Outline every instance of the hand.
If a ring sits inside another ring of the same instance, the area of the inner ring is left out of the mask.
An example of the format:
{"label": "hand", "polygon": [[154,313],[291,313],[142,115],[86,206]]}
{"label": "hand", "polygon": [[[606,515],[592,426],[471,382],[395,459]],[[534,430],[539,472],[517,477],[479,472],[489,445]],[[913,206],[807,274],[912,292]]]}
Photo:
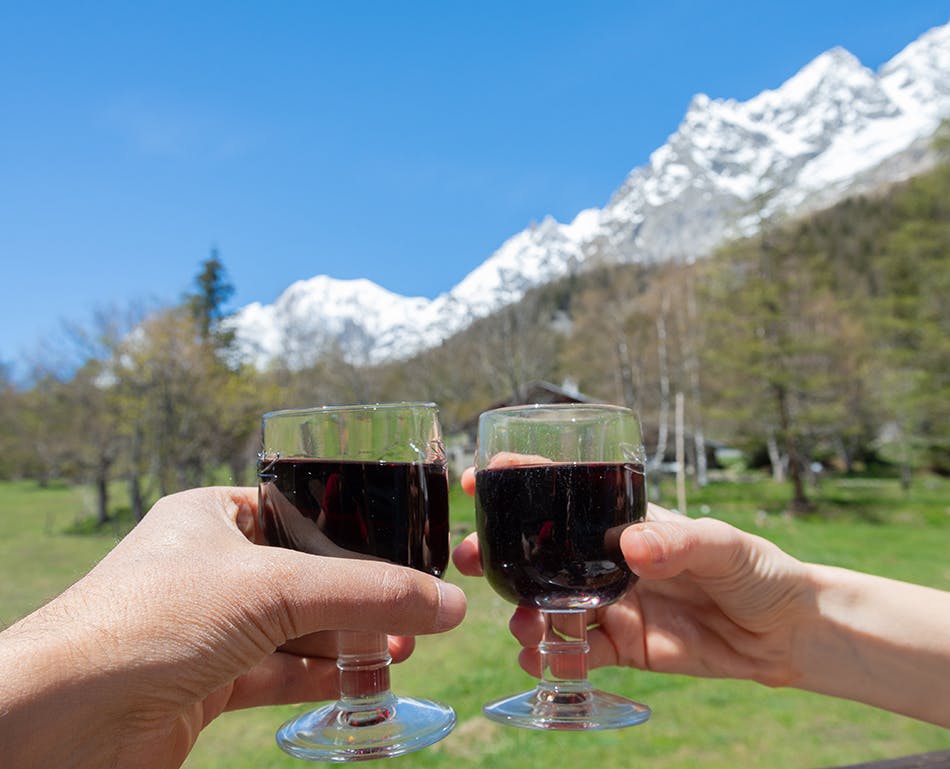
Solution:
{"label": "hand", "polygon": [[[651,504],[645,522],[630,525],[620,533],[620,547],[628,564],[641,579],[620,601],[589,613],[590,666],[623,665],[654,671],[754,680],[770,686],[789,686],[854,700],[950,728],[950,592],[830,566],[800,562],[766,540],[714,519],[690,519]],[[523,668],[537,677],[541,670],[537,648],[543,628],[537,611],[518,607],[509,626],[523,647],[519,660]],[[477,536],[471,535],[454,550],[453,559],[462,574],[480,574]],[[475,489],[474,473],[469,469],[462,477],[462,486],[470,495]]]}
{"label": "hand", "polygon": [[160,500],[134,530],[84,578],[46,606],[0,634],[0,699],[7,712],[0,721],[0,745],[10,766],[92,766],[180,767],[202,728],[223,711],[254,706],[329,699],[338,694],[333,633],[322,632],[339,628],[391,632],[390,651],[397,662],[412,653],[412,635],[444,631],[459,624],[465,612],[465,597],[458,588],[421,572],[381,562],[320,557],[279,548],[258,546],[256,489],[216,489],[186,491]]}
{"label": "hand", "polygon": [[[812,606],[806,566],[763,539],[713,519],[690,519],[650,504],[646,522],[628,527],[620,536],[621,549],[631,569],[641,577],[635,587],[616,603],[589,613],[590,666],[625,665],[653,671],[752,679],[772,686],[792,684],[798,676],[794,651],[800,620]],[[536,676],[541,672],[537,647],[544,627],[539,612],[519,606],[511,620],[510,629],[524,648],[518,660],[524,669]],[[453,553],[453,562],[463,574],[476,575],[481,573],[476,535],[470,535]],[[463,474],[462,487],[474,494],[474,472],[470,469]]]}

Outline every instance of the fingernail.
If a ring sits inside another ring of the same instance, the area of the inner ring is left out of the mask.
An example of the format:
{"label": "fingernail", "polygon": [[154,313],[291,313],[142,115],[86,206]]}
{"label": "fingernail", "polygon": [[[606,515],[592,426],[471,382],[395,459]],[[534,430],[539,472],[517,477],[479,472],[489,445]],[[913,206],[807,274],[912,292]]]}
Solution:
{"label": "fingernail", "polygon": [[467,607],[467,600],[463,591],[453,584],[438,579],[437,584],[440,596],[440,602],[436,625],[437,631],[447,630],[456,626],[461,622],[465,615]]}
{"label": "fingernail", "polygon": [[666,559],[666,552],[661,539],[654,531],[648,528],[637,529],[637,533],[646,547],[649,553],[650,561],[653,565],[663,563]]}
{"label": "fingernail", "polygon": [[650,528],[648,524],[636,524],[625,530],[624,535],[630,537],[636,537],[639,541],[638,546],[631,543],[632,547],[624,547],[636,561],[645,564],[659,564],[666,560],[666,550],[658,534]]}

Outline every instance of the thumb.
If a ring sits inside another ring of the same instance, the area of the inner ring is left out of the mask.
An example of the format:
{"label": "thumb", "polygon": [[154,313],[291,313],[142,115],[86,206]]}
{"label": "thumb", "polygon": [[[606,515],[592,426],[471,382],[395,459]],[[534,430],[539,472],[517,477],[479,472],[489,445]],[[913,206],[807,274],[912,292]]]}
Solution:
{"label": "thumb", "polygon": [[458,625],[466,613],[466,599],[460,588],[430,575],[410,568],[379,561],[324,557],[278,548],[260,548],[265,574],[273,610],[286,621],[284,641],[319,631],[332,629],[369,630],[396,635],[415,635],[442,632]]}
{"label": "thumb", "polygon": [[648,579],[667,579],[688,571],[699,577],[707,578],[724,577],[735,573],[744,550],[743,532],[721,521],[709,518],[693,519],[678,517],[671,520],[647,521],[629,526],[621,533],[620,544],[621,550],[630,568],[641,577]]}

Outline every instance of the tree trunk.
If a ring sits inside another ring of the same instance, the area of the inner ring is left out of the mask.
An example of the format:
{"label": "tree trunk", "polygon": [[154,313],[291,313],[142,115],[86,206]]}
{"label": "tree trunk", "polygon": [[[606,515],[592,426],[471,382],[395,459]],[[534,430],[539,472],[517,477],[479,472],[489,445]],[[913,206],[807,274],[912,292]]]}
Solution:
{"label": "tree trunk", "polygon": [[898,438],[900,445],[900,477],[901,489],[905,494],[909,492],[911,486],[912,474],[909,444],[907,440],[905,431],[899,426],[899,433]]}
{"label": "tree trunk", "polygon": [[805,490],[805,467],[803,458],[792,430],[792,421],[787,392],[784,386],[777,384],[773,386],[779,418],[781,433],[784,439],[786,454],[788,458],[788,473],[793,489],[793,495],[789,510],[794,514],[809,511],[812,507]]}
{"label": "tree trunk", "polygon": [[845,473],[850,474],[853,470],[853,460],[845,442],[841,435],[836,433],[834,439],[834,444],[840,460],[842,464],[842,468]]}
{"label": "tree trunk", "polygon": [[144,500],[142,495],[140,477],[134,470],[129,473],[128,480],[129,497],[131,510],[133,518],[136,522],[141,521],[144,517],[145,512],[144,507]]}
{"label": "tree trunk", "polygon": [[656,320],[656,330],[657,334],[660,400],[657,442],[656,449],[652,463],[653,467],[659,467],[663,460],[666,450],[668,439],[668,428],[670,393],[670,381],[668,365],[667,334],[665,316],[668,304],[668,295],[664,295],[660,312]]}
{"label": "tree trunk", "polygon": [[108,483],[108,464],[101,463],[98,468],[96,478],[97,512],[96,519],[99,526],[103,525],[109,522],[108,505],[109,498]]}
{"label": "tree trunk", "polygon": [[695,484],[701,488],[708,484],[708,468],[703,423],[703,417],[700,366],[693,335],[698,333],[699,325],[697,319],[693,282],[690,276],[687,286],[686,308],[687,327],[682,335],[685,341],[685,364],[691,397],[693,434],[696,455],[695,462]]}
{"label": "tree trunk", "polygon": [[137,522],[143,520],[145,513],[145,505],[141,485],[140,473],[144,440],[143,430],[140,422],[136,419],[132,433],[129,448],[129,468],[127,477],[129,500],[133,520]]}
{"label": "tree trunk", "polygon": [[700,488],[705,487],[708,483],[708,465],[706,453],[706,447],[703,429],[698,422],[694,427],[695,466],[696,472],[695,483]]}
{"label": "tree trunk", "polygon": [[766,446],[772,471],[772,477],[775,482],[781,484],[785,482],[785,464],[779,448],[777,440],[774,432],[770,430],[766,440]]}
{"label": "tree trunk", "polygon": [[633,376],[633,370],[629,354],[629,349],[624,335],[621,331],[615,348],[618,361],[618,375],[620,380],[619,385],[622,394],[623,404],[633,409],[637,407],[636,389]]}
{"label": "tree trunk", "polygon": [[805,477],[805,470],[801,455],[797,448],[793,448],[790,444],[789,451],[789,475],[793,488],[793,496],[790,508],[791,512],[796,513],[806,512],[812,508],[812,504],[808,498],[806,492]]}
{"label": "tree trunk", "polygon": [[677,468],[676,473],[677,505],[678,511],[685,515],[687,511],[686,488],[685,478],[686,466],[684,424],[684,397],[682,392],[677,392],[675,396],[675,448]]}
{"label": "tree trunk", "polygon": [[247,467],[243,458],[232,457],[229,463],[230,476],[232,485],[237,486],[241,486],[245,485],[244,480]]}

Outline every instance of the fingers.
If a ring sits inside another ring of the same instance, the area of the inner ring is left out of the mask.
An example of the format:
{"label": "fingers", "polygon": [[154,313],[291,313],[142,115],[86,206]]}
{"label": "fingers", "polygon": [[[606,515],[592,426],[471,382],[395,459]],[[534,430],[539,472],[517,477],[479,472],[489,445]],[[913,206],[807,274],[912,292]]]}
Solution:
{"label": "fingers", "polygon": [[525,465],[543,465],[552,464],[552,460],[544,456],[502,451],[493,455],[489,462],[488,467],[492,469]]}
{"label": "fingers", "polygon": [[544,622],[540,610],[518,606],[509,621],[509,629],[512,635],[525,647],[536,646],[541,642],[544,632]]}
{"label": "fingers", "polygon": [[339,674],[335,659],[311,658],[277,652],[266,657],[249,672],[235,680],[225,710],[234,710],[261,706],[311,702],[336,698],[339,694]]}
{"label": "fingers", "polygon": [[475,532],[467,536],[455,549],[452,554],[452,559],[453,563],[460,573],[467,576],[482,576],[483,572],[481,566],[477,535]]}
{"label": "fingers", "polygon": [[240,488],[228,489],[227,492],[233,505],[234,513],[234,520],[237,527],[249,541],[259,544],[264,544],[264,539],[260,527],[258,517],[258,493],[257,488]]}
{"label": "fingers", "polygon": [[[522,454],[511,452],[499,452],[491,457],[488,467],[492,469],[522,465],[530,465],[549,464],[553,461],[545,456]],[[475,495],[475,468],[469,467],[464,470],[460,479],[461,488],[469,495]]]}
{"label": "fingers", "polygon": [[537,647],[543,638],[545,626],[544,620],[539,610],[522,607],[517,607],[509,622],[509,630],[522,647],[518,657],[519,666],[528,673],[536,677],[540,677],[542,673],[541,657]]}
{"label": "fingers", "polygon": [[[246,543],[232,550],[233,556],[252,573],[250,583],[256,585],[257,610],[267,619],[268,635],[279,647],[294,639],[298,639],[296,648],[307,654],[308,644],[323,643],[310,636],[325,630],[347,629],[376,631],[406,637],[448,630],[461,622],[466,610],[465,596],[459,588],[420,571],[380,561],[317,556],[283,548],[250,546]],[[227,499],[226,514],[250,542],[256,542],[257,492],[254,488],[214,489]],[[403,658],[411,652],[411,643],[397,641],[394,651]]]}
{"label": "fingers", "polygon": [[634,572],[646,579],[663,579],[673,577],[688,570],[698,577],[720,577],[734,573],[741,555],[750,545],[752,539],[730,525],[714,519],[691,519],[684,517],[671,518],[662,514],[669,512],[653,506],[655,510],[661,511],[662,520],[651,520],[628,527],[621,535],[620,543],[625,559]]}
{"label": "fingers", "polygon": [[[331,659],[336,659],[338,652],[338,634],[334,631],[324,631],[299,638],[292,639],[282,646],[279,651],[307,657],[323,657]],[[415,648],[415,639],[411,636],[389,636],[388,641],[389,652],[393,662],[398,663],[407,660]]]}
{"label": "fingers", "polygon": [[[476,534],[471,534],[456,548],[452,555],[453,563],[460,572],[469,576],[481,576],[482,572]],[[530,455],[511,452],[499,452],[490,459],[489,468],[493,469],[512,466],[527,465],[550,464],[551,459],[538,455]],[[469,495],[475,495],[476,483],[475,468],[469,467],[463,471],[460,482],[462,489]]]}
{"label": "fingers", "polygon": [[[235,680],[225,710],[232,710],[264,706],[320,701],[335,698],[339,695],[339,672],[336,660],[336,633],[323,633],[310,637],[310,651],[331,652],[317,656],[301,656],[296,652],[289,652],[290,643],[283,650],[267,656],[249,672]],[[394,663],[402,662],[410,656],[414,647],[414,638],[391,636],[389,640],[389,652]],[[302,638],[294,646],[301,649]]]}
{"label": "fingers", "polygon": [[526,647],[522,648],[518,655],[518,662],[520,667],[527,673],[536,678],[541,678],[543,673],[541,655],[537,647]]}
{"label": "fingers", "polygon": [[413,569],[377,561],[320,557],[280,548],[253,548],[258,561],[256,571],[263,572],[264,588],[259,594],[268,601],[280,622],[283,637],[280,643],[326,629],[370,630],[405,636],[442,632],[458,625],[466,612],[466,598],[458,587]]}
{"label": "fingers", "polygon": [[389,652],[394,663],[404,662],[411,655],[415,647],[415,638],[411,636],[389,636]]}
{"label": "fingers", "polygon": [[333,631],[323,631],[291,639],[280,647],[279,651],[306,657],[335,659],[338,651],[337,633]]}
{"label": "fingers", "polygon": [[[509,630],[522,647],[518,657],[519,665],[528,673],[537,677],[541,675],[541,655],[538,648],[544,638],[546,627],[545,618],[539,610],[518,607],[509,622]],[[591,669],[619,664],[618,651],[608,632],[598,625],[593,625],[588,629],[587,638],[589,649],[585,662]],[[555,656],[551,661],[554,675],[569,677],[577,674],[576,661],[569,658],[562,660]],[[550,618],[558,632],[565,633],[560,617],[555,614]],[[590,613],[588,620],[593,619],[594,615]],[[573,635],[568,631],[567,638]]]}
{"label": "fingers", "polygon": [[473,496],[475,492],[475,471],[473,467],[468,467],[463,471],[460,482],[462,488],[468,495]]}

